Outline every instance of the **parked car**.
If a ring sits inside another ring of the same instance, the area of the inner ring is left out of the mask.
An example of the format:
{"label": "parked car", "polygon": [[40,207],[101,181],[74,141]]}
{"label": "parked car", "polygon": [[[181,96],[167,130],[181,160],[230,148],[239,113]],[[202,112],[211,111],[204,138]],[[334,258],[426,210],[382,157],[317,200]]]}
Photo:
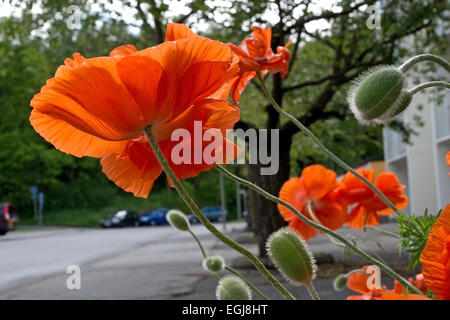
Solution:
{"label": "parked car", "polygon": [[168,208],[156,208],[140,216],[140,225],[143,226],[154,225],[158,225],[167,224],[166,215],[169,210]]}
{"label": "parked car", "polygon": [[10,203],[6,202],[7,203],[0,203],[0,236],[5,234],[9,231],[15,229],[17,226],[19,221],[17,211],[15,206]]}
{"label": "parked car", "polygon": [[[207,206],[209,207],[205,207],[201,208],[202,211],[208,219],[212,222],[222,222],[224,218],[224,216],[226,220],[227,214],[228,216],[228,212],[225,208],[225,213],[223,216],[222,212],[222,208],[219,206]],[[195,215],[191,213],[191,214],[186,215],[190,223],[194,224],[195,223],[199,223],[199,222]]]}
{"label": "parked car", "polygon": [[116,212],[109,215],[102,220],[101,220],[100,224],[102,228],[126,227],[139,227],[139,215],[137,212],[130,210],[121,210]]}

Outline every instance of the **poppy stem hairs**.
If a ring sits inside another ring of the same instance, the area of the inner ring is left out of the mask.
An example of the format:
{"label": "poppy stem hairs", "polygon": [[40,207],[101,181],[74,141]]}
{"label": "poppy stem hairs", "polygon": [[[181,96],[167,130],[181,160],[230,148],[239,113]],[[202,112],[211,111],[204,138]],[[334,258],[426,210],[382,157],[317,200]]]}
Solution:
{"label": "poppy stem hairs", "polygon": [[378,266],[384,272],[402,284],[405,288],[409,288],[414,293],[422,294],[422,292],[393,270],[382,262],[372,257],[364,251],[359,248],[343,236],[322,225],[315,223],[303,215],[289,203],[273,195],[256,185],[231,173],[221,165],[218,165],[217,168],[222,171],[225,175],[234,180],[251,189],[269,200],[282,205],[286,207],[305,223],[318,230],[326,233],[344,244],[354,252],[370,263]]}
{"label": "poppy stem hairs", "polygon": [[159,146],[155,137],[152,132],[152,126],[145,128],[144,133],[159,163],[181,197],[185,202],[187,206],[194,214],[201,223],[215,236],[221,241],[244,256],[253,263],[258,270],[273,286],[277,290],[288,300],[295,300],[295,297],[271,274],[260,260],[255,255],[245,248],[232,240],[219,231],[206,217],[202,212],[184,187],[178,179],[168,163]]}
{"label": "poppy stem hairs", "polygon": [[302,131],[316,143],[319,147],[325,153],[335,162],[341,167],[346,170],[353,174],[361,180],[388,206],[396,213],[400,214],[401,212],[380,190],[367,179],[342,160],[322,144],[318,138],[305,126],[298,120],[292,115],[287,112],[280,107],[270,94],[260,73],[257,73],[257,77],[261,85],[261,87],[266,97],[275,110],[286,117],[298,127]]}

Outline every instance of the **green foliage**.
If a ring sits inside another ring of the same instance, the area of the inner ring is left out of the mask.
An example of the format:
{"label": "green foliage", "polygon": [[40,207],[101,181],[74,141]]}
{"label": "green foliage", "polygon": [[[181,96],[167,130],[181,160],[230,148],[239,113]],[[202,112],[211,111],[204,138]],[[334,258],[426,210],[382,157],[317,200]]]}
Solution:
{"label": "green foliage", "polygon": [[[167,1],[140,1],[143,14],[136,9],[136,1],[123,0],[121,9],[111,7],[112,0],[97,1],[87,0],[9,0],[10,5],[22,8],[15,15],[0,18],[0,201],[14,201],[19,207],[23,218],[31,214],[29,185],[36,184],[46,193],[45,209],[49,217],[59,214],[62,224],[80,211],[79,222],[85,225],[93,224],[98,211],[102,214],[117,208],[128,208],[142,211],[161,206],[186,210],[174,191],[168,188],[164,177],[158,180],[148,200],[135,198],[117,187],[104,177],[97,159],[76,158],[57,151],[34,132],[28,121],[30,111],[29,102],[67,57],[78,51],[87,57],[106,55],[117,46],[130,43],[140,49],[158,43],[157,25],[162,26],[162,34],[168,21],[185,23],[197,30],[201,27],[202,33],[222,41],[238,43],[251,32],[250,26],[254,24],[273,28],[273,46],[285,44],[289,38],[295,41],[290,48],[292,54],[296,41],[300,40],[299,48],[289,75],[283,81],[282,107],[304,121],[323,141],[328,147],[352,164],[382,156],[381,128],[363,128],[350,116],[345,100],[348,82],[360,72],[375,63],[396,63],[411,51],[421,51],[426,47],[436,54],[446,44],[435,31],[446,3],[427,0],[398,1],[390,3],[383,11],[382,29],[378,32],[361,27],[368,19],[363,7],[351,13],[326,20],[329,24],[314,37],[303,32],[297,39],[299,29],[312,30],[308,24],[300,28],[299,21],[316,21],[317,10],[307,9],[304,2],[285,0],[274,2],[259,0],[216,2],[187,0],[183,14],[173,14]],[[241,119],[251,127],[268,128],[271,119],[265,99],[253,82],[245,92],[241,101]],[[312,143],[298,132],[293,136],[290,156],[291,172],[297,175],[304,166],[313,163],[322,163],[331,169],[338,169]],[[183,182],[200,206],[220,204],[219,178],[215,169]],[[231,218],[235,217],[236,199],[235,183],[225,178],[227,208]],[[69,29],[66,24],[70,14],[67,9],[71,5],[77,5],[82,11],[81,25],[75,30]],[[321,14],[340,12],[354,6],[361,1],[343,0],[337,2],[336,8],[331,11],[325,9]],[[397,44],[398,40],[422,28],[423,32],[419,35],[411,48]],[[298,84],[311,81],[318,83],[293,90],[285,89]],[[329,85],[333,88],[330,99],[320,100]],[[276,90],[276,77],[269,75],[266,81]],[[281,15],[282,23],[266,20],[269,13],[271,17]],[[400,130],[407,135],[412,131],[412,127],[399,125]],[[287,123],[284,118],[275,125],[282,129]],[[91,220],[83,218],[88,212],[95,217]],[[135,21],[126,20],[132,10]],[[444,31],[446,21],[441,21]]]}
{"label": "green foliage", "polygon": [[415,267],[419,262],[420,256],[425,246],[431,229],[440,214],[440,211],[437,216],[430,215],[427,208],[422,217],[416,217],[415,214],[409,216],[405,214],[397,215],[396,219],[398,223],[398,233],[400,237],[398,245],[399,249],[404,249],[410,254],[410,261],[409,268]]}

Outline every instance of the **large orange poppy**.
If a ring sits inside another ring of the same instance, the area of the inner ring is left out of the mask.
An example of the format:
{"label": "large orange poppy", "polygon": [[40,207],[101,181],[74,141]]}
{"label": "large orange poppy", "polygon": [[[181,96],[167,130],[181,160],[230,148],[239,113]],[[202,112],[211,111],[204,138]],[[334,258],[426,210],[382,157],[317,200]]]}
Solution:
{"label": "large orange poppy", "polygon": [[[226,44],[195,35],[188,27],[178,24],[168,24],[165,43],[140,51],[130,45],[120,47],[112,51],[109,57],[87,59],[76,53],[73,60],[68,58],[31,102],[32,109],[30,121],[36,131],[59,150],[78,156],[104,157],[101,162],[106,175],[121,187],[141,197],[147,196],[154,181],[162,171],[143,134],[143,130],[150,126],[161,147],[170,161],[170,152],[174,144],[170,142],[171,133],[178,128],[192,130],[193,120],[202,121],[202,131],[209,129],[225,130],[232,127],[239,118],[239,110],[224,100],[228,94],[223,89],[227,82],[236,75],[239,69],[238,59]],[[204,164],[190,165],[180,165],[173,168],[178,177],[183,178],[193,176],[212,166]],[[222,146],[231,144],[224,139]]]}
{"label": "large orange poppy", "polygon": [[253,33],[252,37],[246,38],[241,42],[240,46],[230,43],[228,44],[236,55],[239,57],[240,74],[230,82],[232,97],[235,103],[239,102],[241,94],[249,82],[256,76],[256,72],[263,72],[280,73],[283,78],[288,74],[290,54],[287,48],[291,42],[288,42],[285,47],[277,46],[277,53],[274,53],[271,47],[272,30],[269,28],[265,29],[257,26],[252,26]]}
{"label": "large orange poppy", "polygon": [[[363,272],[355,272],[348,276],[347,281],[347,287],[353,291],[361,294],[357,295],[348,296],[346,300],[431,300],[424,296],[417,294],[406,293],[404,287],[398,282],[394,280],[394,289],[388,290],[385,285],[380,288],[376,288],[370,289],[367,285],[367,280],[369,279],[369,275],[366,273],[368,266],[363,266],[362,268]],[[414,280],[410,279],[410,282],[415,285],[417,284]]]}
{"label": "large orange poppy", "polygon": [[[356,204],[348,216],[346,221],[349,226],[355,228],[362,228],[366,225],[373,226],[379,224],[379,215],[391,215],[393,211],[362,181],[349,171],[344,177],[340,183],[339,196],[346,204]],[[405,186],[400,184],[398,179],[394,173],[384,172],[377,177],[375,184],[378,189],[391,201],[392,201],[397,208],[401,209],[407,206],[408,202],[407,196],[403,193]],[[374,169],[357,169],[357,172],[373,183],[374,179]]]}
{"label": "large orange poppy", "polygon": [[[308,212],[308,203],[310,203],[315,217],[321,224],[333,230],[340,228],[345,221],[346,213],[346,208],[337,200],[337,194],[335,190],[338,184],[335,172],[320,165],[311,165],[304,169],[300,177],[295,177],[285,182],[280,191],[279,197],[293,206],[306,217],[311,220],[315,220]],[[305,223],[287,208],[278,204],[278,209],[285,221],[289,222],[289,226],[298,231],[305,240],[312,238],[317,235],[317,230]]]}
{"label": "large orange poppy", "polygon": [[425,281],[426,286],[432,291],[436,299],[441,300],[450,300],[450,204],[448,204],[443,210],[431,230],[426,244],[421,254],[420,260]]}

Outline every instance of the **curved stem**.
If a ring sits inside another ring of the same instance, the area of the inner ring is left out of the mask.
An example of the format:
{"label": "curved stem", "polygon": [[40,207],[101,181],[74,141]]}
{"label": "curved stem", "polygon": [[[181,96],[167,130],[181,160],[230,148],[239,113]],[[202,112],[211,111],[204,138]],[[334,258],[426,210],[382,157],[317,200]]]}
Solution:
{"label": "curved stem", "polygon": [[311,283],[307,285],[306,286],[307,289],[311,297],[315,300],[320,300],[320,298],[317,291],[314,286],[312,280]]}
{"label": "curved stem", "polygon": [[450,83],[445,81],[429,81],[431,82],[427,82],[420,84],[413,88],[408,90],[411,95],[413,95],[422,90],[426,88],[433,87],[445,87],[450,89]]}
{"label": "curved stem", "polygon": [[408,70],[415,64],[424,61],[428,61],[437,63],[443,67],[444,69],[450,73],[450,63],[448,62],[444,59],[438,56],[431,54],[421,54],[411,58],[402,64],[399,68],[402,72],[406,72]]}
{"label": "curved stem", "polygon": [[249,281],[240,273],[232,268],[228,266],[226,266],[225,269],[236,276],[242,280],[257,294],[262,298],[266,300],[271,300],[258,289]]}
{"label": "curved stem", "polygon": [[214,235],[222,242],[243,255],[254,264],[254,265],[260,272],[286,299],[295,300],[295,297],[271,274],[260,260],[252,253],[244,247],[229,238],[219,231],[206,217],[202,212],[184,187],[178,179],[165,158],[152,132],[151,127],[147,127],[144,132],[155,155],[167,176],[171,181],[181,197],[185,202],[187,206],[194,214],[201,223]]}
{"label": "curved stem", "polygon": [[192,230],[189,229],[188,232],[190,233],[197,243],[201,251],[203,259],[204,257],[204,260],[207,256],[203,246],[198,238],[192,231]]}
{"label": "curved stem", "polygon": [[295,208],[290,204],[269,193],[260,187],[246,180],[236,176],[220,165],[216,167],[230,178],[246,186],[269,200],[282,205],[286,207],[305,223],[318,230],[326,233],[344,244],[357,254],[370,263],[378,266],[383,271],[394,279],[398,280],[403,286],[418,294],[422,294],[422,292],[393,270],[382,262],[372,257],[368,254],[346,239],[346,238],[322,225],[314,222],[304,216]]}
{"label": "curved stem", "polygon": [[[308,202],[307,207],[308,212],[309,214],[315,222],[321,225],[323,225],[314,213],[311,202]],[[332,243],[341,248],[345,248],[345,245],[338,241],[328,234],[327,235],[327,236]]]}
{"label": "curved stem", "polygon": [[[237,271],[231,268],[232,267],[225,266],[225,269],[231,273],[238,277],[243,281],[256,293],[264,299],[267,300],[271,300],[267,297],[259,290],[248,280],[241,274]],[[189,229],[188,232],[190,233],[197,243],[204,259],[206,259],[207,256],[203,246],[198,238],[193,231]],[[214,277],[218,280],[220,280],[220,276],[216,273],[213,273]]]}
{"label": "curved stem", "polygon": [[292,115],[282,109],[273,98],[265,86],[264,81],[259,73],[256,74],[261,84],[261,86],[268,100],[275,109],[281,114],[287,117],[291,121],[302,131],[314,141],[320,148],[325,153],[334,161],[340,166],[344,169],[350,172],[360,179],[389,207],[396,213],[400,214],[401,212],[380,190],[368,180],[347,164],[323,145],[320,141],[311,131]]}

